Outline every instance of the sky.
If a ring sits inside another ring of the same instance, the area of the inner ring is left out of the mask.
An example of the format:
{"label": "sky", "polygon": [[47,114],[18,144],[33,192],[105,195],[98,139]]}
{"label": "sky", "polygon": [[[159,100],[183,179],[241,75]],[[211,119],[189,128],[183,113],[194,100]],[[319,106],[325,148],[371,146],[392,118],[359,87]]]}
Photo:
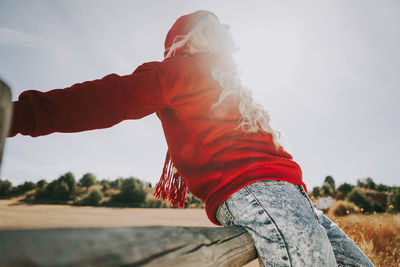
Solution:
{"label": "sky", "polygon": [[[241,71],[243,83],[253,91],[254,98],[270,112],[272,126],[283,134],[286,149],[302,168],[304,180],[308,188],[321,185],[326,175],[331,175],[338,185],[345,182],[355,184],[357,180],[370,177],[377,183],[400,186],[400,104],[400,2],[395,0],[275,1],[264,0],[254,1],[187,1],[183,0],[153,1],[60,0],[56,1],[0,0],[0,77],[11,86],[14,101],[23,90],[33,89],[43,91],[68,87],[76,83],[100,78],[111,73],[122,75],[131,74],[136,67],[145,62],[163,60],[163,43],[168,30],[179,16],[204,8],[213,12],[228,25],[239,48],[234,57]],[[110,128],[70,134],[58,133],[34,138],[20,135],[7,139],[0,177],[17,185],[26,181],[53,180],[70,170],[78,180],[87,172],[94,173],[99,180],[133,176],[155,185],[160,177],[167,148],[160,122],[154,114],[139,120],[128,120]]]}

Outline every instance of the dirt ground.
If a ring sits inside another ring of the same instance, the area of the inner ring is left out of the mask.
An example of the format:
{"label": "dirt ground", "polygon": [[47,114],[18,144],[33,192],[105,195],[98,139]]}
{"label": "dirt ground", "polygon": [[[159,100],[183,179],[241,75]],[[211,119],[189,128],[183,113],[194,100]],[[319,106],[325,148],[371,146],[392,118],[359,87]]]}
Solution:
{"label": "dirt ground", "polygon": [[[128,208],[88,207],[80,207],[64,205],[28,205],[24,203],[20,203],[17,198],[9,200],[0,200],[0,229],[29,229],[52,228],[75,228],[100,227],[155,226],[193,226],[218,227],[209,221],[203,209],[150,209]],[[259,266],[258,261],[256,260],[246,265],[246,267],[255,267]]]}
{"label": "dirt ground", "polygon": [[211,227],[215,226],[208,219],[203,209],[150,209],[128,208],[90,207],[80,207],[65,205],[28,205],[19,203],[15,198],[11,200],[0,200],[0,229],[29,229],[66,227],[70,228],[89,227],[142,226],[202,226]]}

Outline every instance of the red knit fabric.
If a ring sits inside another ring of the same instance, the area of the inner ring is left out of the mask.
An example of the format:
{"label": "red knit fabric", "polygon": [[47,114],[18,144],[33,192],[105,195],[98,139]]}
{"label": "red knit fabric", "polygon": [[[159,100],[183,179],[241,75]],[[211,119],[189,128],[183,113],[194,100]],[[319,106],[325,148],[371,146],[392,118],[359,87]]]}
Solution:
{"label": "red knit fabric", "polygon": [[[304,185],[300,168],[286,151],[274,147],[271,134],[247,133],[237,128],[241,115],[238,109],[238,99],[232,96],[216,108],[211,110],[212,105],[218,101],[221,90],[220,86],[211,76],[209,67],[213,66],[225,71],[235,71],[235,66],[230,58],[208,53],[200,53],[192,55],[177,55],[160,62],[151,62],[141,65],[131,74],[124,76],[110,74],[101,79],[76,84],[68,88],[41,92],[33,90],[23,92],[13,104],[14,112],[9,136],[14,136],[19,133],[32,136],[46,135],[55,132],[76,132],[110,127],[124,120],[141,118],[155,112],[162,124],[169,151],[164,169],[174,180],[169,180],[162,176],[156,194],[169,199],[180,206],[184,205],[182,196],[186,193],[186,186],[196,196],[206,202],[206,212],[211,221],[220,225],[214,216],[220,204],[232,194],[244,186],[255,181],[274,179],[287,181],[296,184]],[[172,158],[176,172],[168,165]]]}

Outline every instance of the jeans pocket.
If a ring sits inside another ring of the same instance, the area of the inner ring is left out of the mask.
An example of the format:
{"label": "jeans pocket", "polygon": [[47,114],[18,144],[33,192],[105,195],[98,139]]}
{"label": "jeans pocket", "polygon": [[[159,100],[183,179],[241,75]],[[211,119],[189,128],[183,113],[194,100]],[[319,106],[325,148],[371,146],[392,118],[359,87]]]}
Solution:
{"label": "jeans pocket", "polygon": [[217,211],[216,216],[217,220],[224,226],[231,226],[233,223],[234,218],[230,212],[225,201],[220,205],[220,206]]}

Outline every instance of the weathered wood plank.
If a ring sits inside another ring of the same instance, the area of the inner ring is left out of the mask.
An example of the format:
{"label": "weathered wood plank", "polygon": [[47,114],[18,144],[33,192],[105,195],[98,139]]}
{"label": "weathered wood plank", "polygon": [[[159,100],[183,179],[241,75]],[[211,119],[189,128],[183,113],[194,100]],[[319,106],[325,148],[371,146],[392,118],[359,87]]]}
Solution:
{"label": "weathered wood plank", "polygon": [[7,84],[0,80],[0,167],[1,165],[3,152],[4,148],[5,140],[8,134],[12,110],[11,109],[12,104],[11,101],[11,91]]}
{"label": "weathered wood plank", "polygon": [[111,228],[51,229],[29,230],[0,230],[0,266],[133,266],[242,266],[256,258],[257,254],[249,234],[242,228],[234,226],[226,228],[186,227],[149,227]]}

